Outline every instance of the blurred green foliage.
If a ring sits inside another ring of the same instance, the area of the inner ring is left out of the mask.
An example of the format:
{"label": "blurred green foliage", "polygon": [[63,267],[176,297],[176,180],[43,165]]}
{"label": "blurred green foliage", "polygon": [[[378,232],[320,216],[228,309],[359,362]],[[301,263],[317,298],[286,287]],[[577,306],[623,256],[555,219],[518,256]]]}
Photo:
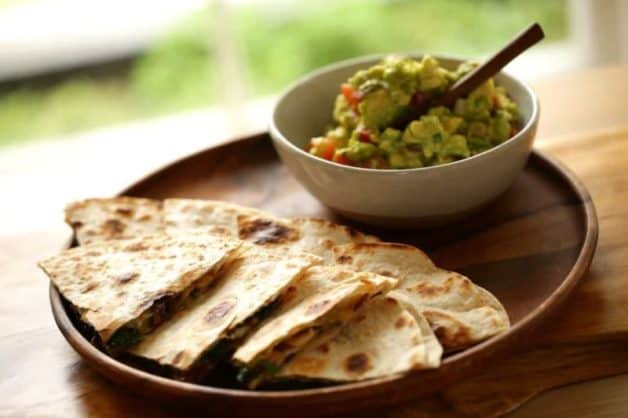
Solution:
{"label": "blurred green foliage", "polygon": [[[365,54],[398,51],[423,51],[472,57],[491,52],[532,21],[540,21],[546,32],[548,41],[562,39],[567,35],[566,0],[414,0],[341,0],[332,2],[308,0],[296,2],[281,2],[276,6],[263,2],[236,6],[233,25],[246,71],[247,86],[251,95],[267,94],[278,90],[308,71],[338,60]],[[0,95],[0,144],[35,138],[66,134],[119,122],[169,113],[207,105],[221,100],[211,13],[206,10],[188,17],[143,55],[134,61],[129,74],[97,79],[81,77],[64,81],[50,88],[34,89],[27,86]]]}

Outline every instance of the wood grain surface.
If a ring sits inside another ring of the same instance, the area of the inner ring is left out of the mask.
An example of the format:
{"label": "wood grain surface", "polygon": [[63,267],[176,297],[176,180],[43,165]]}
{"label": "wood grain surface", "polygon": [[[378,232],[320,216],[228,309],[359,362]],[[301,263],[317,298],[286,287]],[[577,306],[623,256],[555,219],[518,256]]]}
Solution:
{"label": "wood grain surface", "polygon": [[[628,360],[628,173],[628,128],[595,135],[590,132],[613,127],[628,126],[626,107],[628,67],[587,71],[554,78],[536,84],[543,108],[537,146],[560,160],[578,175],[589,189],[597,208],[600,224],[600,238],[596,256],[589,272],[564,309],[537,331],[537,337],[508,357],[470,378],[455,384],[438,396],[380,413],[374,410],[373,417],[491,417],[513,410],[525,401],[525,406],[508,415],[514,418],[596,417],[628,417],[628,375],[562,387],[570,383],[625,373]],[[182,417],[191,415],[184,410],[156,405],[110,384],[89,368],[67,344],[54,325],[48,305],[47,280],[33,267],[36,261],[56,251],[67,237],[67,229],[52,228],[45,231],[3,237],[0,241],[1,292],[0,303],[0,417]],[[456,259],[435,250],[436,257],[455,265]],[[551,388],[556,388],[534,399],[530,398]]]}

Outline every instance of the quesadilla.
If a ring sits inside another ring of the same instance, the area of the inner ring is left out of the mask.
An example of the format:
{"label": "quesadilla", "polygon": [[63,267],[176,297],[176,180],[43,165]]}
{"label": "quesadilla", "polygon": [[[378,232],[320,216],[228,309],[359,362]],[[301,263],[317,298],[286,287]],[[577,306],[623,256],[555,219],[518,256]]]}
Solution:
{"label": "quesadilla", "polygon": [[376,237],[363,234],[351,228],[320,219],[310,218],[279,218],[259,210],[225,202],[206,200],[180,199],[165,199],[164,204],[164,216],[168,231],[172,233],[195,228],[213,226],[222,227],[225,233],[256,244],[276,248],[283,247],[287,249],[305,251],[325,258],[331,256],[331,248],[335,245],[345,244],[355,242],[375,242],[379,241]]}
{"label": "quesadilla", "polygon": [[316,335],[344,324],[355,315],[366,302],[377,294],[387,292],[396,284],[396,280],[370,273],[353,272],[349,270],[343,270],[333,266],[316,266],[311,268],[292,286],[283,295],[274,313],[255,330],[238,349],[233,356],[233,362],[242,368],[241,379],[247,382],[252,387],[260,383],[279,369],[289,357],[301,349]]}
{"label": "quesadilla", "polygon": [[39,264],[60,292],[76,310],[84,322],[90,325],[108,347],[114,349],[130,346],[165,320],[191,297],[204,291],[233,257],[242,242],[224,237],[204,234],[190,234],[184,237],[170,237],[163,234],[133,239],[102,242],[69,249]]}
{"label": "quesadilla", "polygon": [[235,344],[255,325],[271,312],[275,300],[309,267],[320,262],[320,258],[304,253],[297,254],[262,248],[250,244],[244,245],[237,258],[224,272],[209,291],[199,297],[192,305],[176,314],[129,351],[134,356],[154,361],[166,368],[172,376],[185,380],[199,380],[217,362],[233,353]]}
{"label": "quesadilla", "polygon": [[419,311],[406,296],[391,290],[388,294],[379,296],[370,301],[358,315],[349,321],[337,331],[332,330],[314,339],[285,364],[275,377],[279,379],[301,379],[340,382],[363,380],[416,370],[439,367],[443,350],[426,320]]}
{"label": "quesadilla", "polygon": [[118,197],[102,199],[89,199],[72,203],[65,208],[65,222],[72,227],[79,245],[111,239],[123,239],[155,234],[164,230],[162,211],[162,202],[150,199],[126,197]]}
{"label": "quesadilla", "polygon": [[181,233],[188,230],[193,229],[209,227],[215,227],[217,231],[221,231],[227,235],[238,238],[238,217],[244,215],[270,216],[261,211],[246,207],[226,202],[209,200],[185,199],[164,199],[164,220],[166,228],[169,233]]}
{"label": "quesadilla", "polygon": [[388,243],[364,243],[344,245],[334,248],[334,259],[337,263],[358,271],[367,271],[400,279],[396,289],[405,294],[418,305],[446,351],[458,350],[477,343],[507,330],[510,325],[506,310],[491,293],[477,285],[467,278],[457,273],[437,268],[427,256],[417,248],[408,245]]}

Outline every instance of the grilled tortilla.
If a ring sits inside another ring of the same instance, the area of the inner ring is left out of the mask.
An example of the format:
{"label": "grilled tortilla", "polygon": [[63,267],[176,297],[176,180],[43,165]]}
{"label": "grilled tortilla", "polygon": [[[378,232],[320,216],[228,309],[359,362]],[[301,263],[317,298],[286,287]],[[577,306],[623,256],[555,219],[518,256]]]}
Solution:
{"label": "grilled tortilla", "polygon": [[244,245],[237,259],[227,268],[222,276],[206,294],[202,295],[188,308],[179,312],[129,351],[132,355],[154,361],[168,368],[173,376],[186,380],[198,380],[217,362],[233,353],[232,346],[246,334],[248,330],[258,322],[277,298],[310,266],[320,262],[320,258],[305,253],[297,254],[262,248],[250,244]]}
{"label": "grilled tortilla", "polygon": [[103,342],[113,349],[121,348],[131,345],[166,319],[194,293],[202,292],[215,279],[220,269],[232,259],[241,242],[223,237],[204,234],[194,234],[174,238],[161,234],[142,238],[95,243],[70,249],[39,264],[61,293],[74,307],[80,315],[82,320],[93,328]]}
{"label": "grilled tortilla", "polygon": [[179,233],[186,230],[209,227],[215,227],[217,231],[221,231],[227,235],[238,238],[238,216],[245,215],[252,215],[265,216],[264,212],[254,209],[222,201],[187,199],[172,198],[174,199],[164,199],[164,219],[167,231],[170,233]]}
{"label": "grilled tortilla", "polygon": [[191,230],[202,229],[208,233],[222,234],[251,242],[258,245],[289,250],[306,251],[330,260],[332,246],[357,242],[375,242],[380,241],[375,237],[361,233],[351,228],[320,219],[310,218],[279,218],[259,210],[221,201],[186,199],[167,199],[163,202],[141,198],[119,197],[107,199],[90,199],[73,203],[66,208],[66,222],[73,227],[75,234],[80,245],[103,240],[138,237],[165,230],[170,235],[185,234]]}
{"label": "grilled tortilla", "polygon": [[245,369],[244,380],[248,381],[250,386],[254,386],[274,373],[292,355],[307,344],[310,340],[320,333],[340,326],[353,317],[363,304],[376,295],[387,291],[396,284],[396,280],[370,273],[363,273],[340,269],[334,266],[316,266],[309,269],[294,285],[287,289],[273,315],[263,322],[245,342],[238,348],[233,357],[233,362]]}
{"label": "grilled tortilla", "polygon": [[72,203],[65,208],[65,222],[73,228],[77,240],[80,245],[111,239],[123,239],[155,234],[164,230],[162,211],[162,202],[154,200],[141,198],[123,197],[101,199],[89,199]]}
{"label": "grilled tortilla", "polygon": [[259,245],[268,247],[304,251],[326,258],[331,257],[331,248],[335,245],[345,244],[355,242],[375,242],[379,240],[375,237],[363,234],[348,227],[336,224],[325,220],[312,218],[279,218],[259,210],[225,202],[206,200],[180,199],[165,199],[164,204],[164,218],[167,226],[167,230],[171,233],[202,227],[218,227],[223,229],[224,233]]}
{"label": "grilled tortilla", "polygon": [[400,279],[397,290],[405,294],[418,305],[446,351],[458,350],[474,344],[507,330],[510,326],[507,312],[498,300],[490,293],[467,278],[457,273],[437,268],[427,256],[417,248],[408,245],[387,243],[345,244],[334,249],[334,260],[338,263],[359,271],[368,271]]}
{"label": "grilled tortilla", "polygon": [[416,370],[439,367],[443,350],[426,320],[406,296],[392,290],[388,294],[379,296],[370,301],[359,314],[337,331],[332,330],[314,339],[283,366],[276,377],[280,379],[301,379],[340,382],[363,380]]}

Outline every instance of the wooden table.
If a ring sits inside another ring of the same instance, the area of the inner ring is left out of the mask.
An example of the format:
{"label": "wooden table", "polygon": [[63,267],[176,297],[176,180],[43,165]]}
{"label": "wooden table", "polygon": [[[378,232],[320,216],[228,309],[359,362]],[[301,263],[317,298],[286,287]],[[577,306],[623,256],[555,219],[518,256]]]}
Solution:
{"label": "wooden table", "polygon": [[[584,71],[535,83],[541,101],[542,113],[537,147],[558,158],[579,175],[592,194],[600,220],[600,238],[598,250],[590,272],[565,309],[538,331],[545,336],[543,344],[527,347],[490,367],[482,374],[455,385],[438,397],[402,406],[385,414],[390,417],[446,417],[490,416],[509,412],[524,402],[530,401],[509,416],[516,417],[628,417],[628,373],[628,351],[628,190],[628,82],[628,66]],[[185,416],[176,410],[160,408],[115,387],[97,375],[73,352],[56,329],[49,311],[46,278],[34,267],[37,260],[56,251],[68,236],[60,221],[45,230],[10,236],[0,236],[0,417],[160,417]],[[535,394],[580,380],[591,381],[551,390],[531,400]],[[42,188],[55,188],[44,178],[40,178]]]}

